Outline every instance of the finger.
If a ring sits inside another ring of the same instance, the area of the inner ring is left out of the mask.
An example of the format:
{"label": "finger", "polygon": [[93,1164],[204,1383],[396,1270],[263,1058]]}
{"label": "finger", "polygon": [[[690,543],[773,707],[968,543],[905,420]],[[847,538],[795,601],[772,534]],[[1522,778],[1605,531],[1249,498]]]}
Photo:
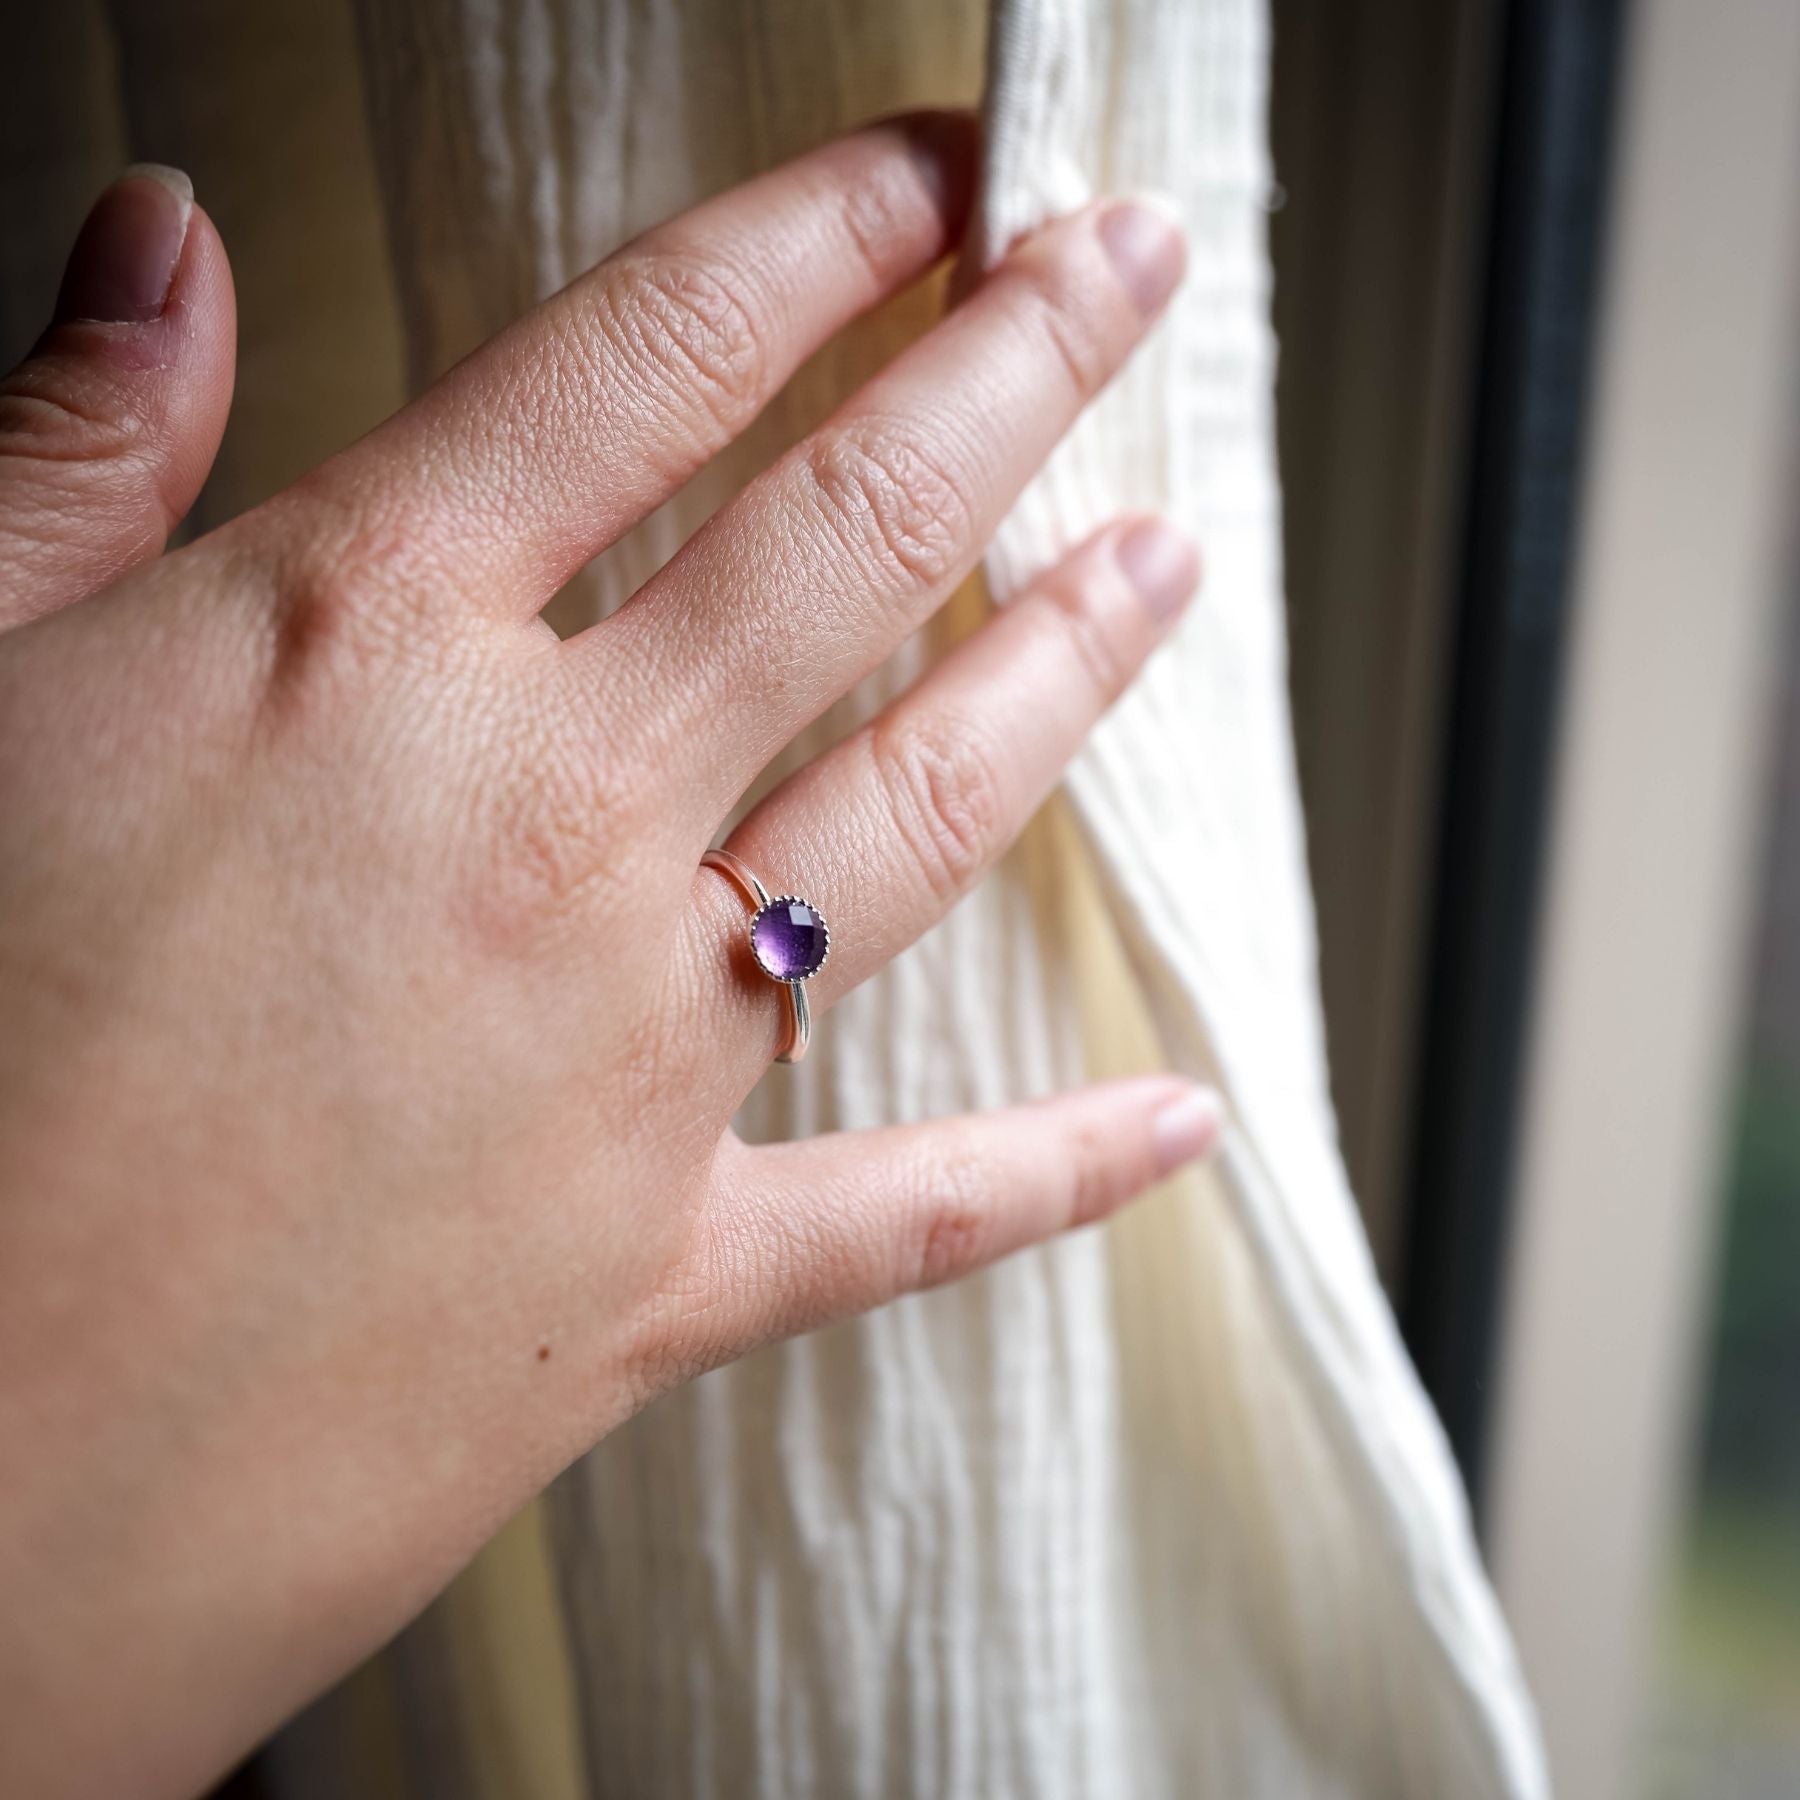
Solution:
{"label": "finger", "polygon": [[28,359],[0,383],[0,624],[13,624],[78,600],[155,555],[192,504],[217,452],[233,389],[236,307],[225,249],[180,171],[142,164],[125,172],[94,204],[71,253],[51,327]]}
{"label": "finger", "polygon": [[1017,494],[1079,412],[1119,367],[1178,283],[1184,260],[1179,233],[1156,208],[1115,202],[1061,221],[1023,243],[967,301],[722,512],[617,616],[572,642],[568,654],[579,677],[588,658],[637,665],[637,680],[607,682],[608,709],[635,741],[657,744],[671,776],[697,798],[697,815],[716,821],[780,747],[912,632],[966,574]]}
{"label": "finger", "polygon": [[1221,1104],[1214,1092],[1165,1075],[1102,1084],[1044,1101],[924,1124],[838,1134],[752,1149],[730,1138],[722,1148],[697,1266],[679,1271],[678,1292],[706,1296],[706,1305],[660,1323],[679,1342],[659,1344],[653,1364],[665,1379],[728,1360],[774,1338],[795,1334],[962,1276],[1024,1246],[1108,1216],[1162,1177],[1212,1151],[1221,1130]]}
{"label": "finger", "polygon": [[410,407],[309,478],[307,490],[333,497],[368,531],[429,549],[443,590],[512,616],[531,617],[575,571],[652,510],[745,429],[805,357],[847,322],[931,266],[961,234],[973,181],[974,123],[964,114],[922,114],[868,128],[741,186],[643,235],[481,347]]}
{"label": "finger", "polygon": [[[1117,698],[1173,624],[1197,585],[1198,558],[1189,539],[1161,521],[1148,519],[1111,526],[1030,586],[891,707],[776,788],[733,833],[728,845],[777,892],[805,896],[831,925],[831,954],[806,991],[814,1009],[830,1006],[937,922],[1009,847],[1105,709]],[[699,870],[688,920],[696,941],[690,966],[704,971],[701,1004],[723,1041],[744,1044],[743,1085],[758,1078],[784,1023],[764,981],[751,980],[720,947],[743,937],[743,907],[733,890],[711,870]]]}

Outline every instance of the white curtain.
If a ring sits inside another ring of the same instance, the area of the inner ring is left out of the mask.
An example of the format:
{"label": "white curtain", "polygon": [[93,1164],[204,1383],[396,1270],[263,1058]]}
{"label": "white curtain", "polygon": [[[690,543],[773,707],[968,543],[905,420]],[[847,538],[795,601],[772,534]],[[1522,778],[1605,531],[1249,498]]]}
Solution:
{"label": "white curtain", "polygon": [[[290,1730],[269,1764],[281,1792],[526,1799],[573,1796],[1538,1796],[1546,1787],[1530,1706],[1473,1548],[1456,1476],[1380,1295],[1334,1144],[1286,699],[1265,238],[1267,25],[1261,0],[1002,0],[993,24],[954,0],[288,0],[53,9],[55,30],[106,41],[93,83],[23,102],[47,161],[62,122],[116,90],[132,150],[189,161],[228,233],[247,306],[243,395],[212,494],[215,509],[253,498],[638,228],[876,111],[987,99],[986,171],[974,255],[989,262],[1019,230],[1099,189],[1160,188],[1186,216],[1193,271],[1159,336],[1068,442],[1000,535],[987,574],[995,599],[1113,510],[1163,507],[1201,539],[1205,595],[1002,871],[926,941],[834,1013],[807,1064],[767,1079],[742,1121],[757,1136],[924,1116],[1164,1062],[1220,1081],[1233,1119],[1220,1161],[1105,1228],[705,1378],[614,1435],[516,1523],[399,1643]],[[572,587],[552,616],[571,627],[618,602],[738,483],[942,310],[942,281],[897,301],[812,362],[747,440]],[[870,712],[989,601],[975,583],[936,629],[824,720],[784,767]],[[298,382],[329,346],[330,380]]]}

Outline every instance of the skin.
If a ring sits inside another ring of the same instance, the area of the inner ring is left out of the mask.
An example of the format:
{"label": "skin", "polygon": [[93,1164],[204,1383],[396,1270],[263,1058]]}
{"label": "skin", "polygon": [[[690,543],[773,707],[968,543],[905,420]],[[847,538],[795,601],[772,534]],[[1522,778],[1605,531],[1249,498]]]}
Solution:
{"label": "skin", "polygon": [[[918,626],[971,566],[1019,487],[1152,323],[1181,275],[1181,246],[1154,212],[1102,203],[1029,237],[949,317],[727,507],[614,618],[560,644],[537,616],[557,587],[730,441],[821,340],[952,250],[967,210],[974,142],[966,119],[936,116],[875,126],[726,194],[636,241],[483,347],[416,403],[268,504],[174,554],[160,554],[215,454],[231,394],[234,316],[224,247],[177,177],[130,174],[103,197],[74,251],[56,323],[0,390],[0,1612],[0,1791],[48,1796],[188,1793],[412,1617],[517,1506],[656,1393],[765,1342],[878,1304],[1110,1211],[1212,1143],[1217,1103],[1173,1076],[1111,1084],[996,1114],[749,1149],[728,1128],[782,1033],[780,997],[746,965],[744,905],[698,858],[766,760]],[[1094,721],[1169,630],[1198,573],[1193,549],[1166,527],[1135,519],[1100,532],[877,719],[771,794],[729,841],[773,886],[800,886],[832,921],[833,955],[809,990],[818,1016],[943,915],[1010,843]]]}

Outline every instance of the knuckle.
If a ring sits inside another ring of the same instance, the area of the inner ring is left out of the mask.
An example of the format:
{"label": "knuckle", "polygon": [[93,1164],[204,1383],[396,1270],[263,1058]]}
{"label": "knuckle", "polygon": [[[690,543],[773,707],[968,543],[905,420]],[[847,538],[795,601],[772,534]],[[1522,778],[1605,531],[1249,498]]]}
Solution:
{"label": "knuckle", "polygon": [[42,382],[20,387],[16,382],[0,394],[0,477],[5,478],[10,504],[52,518],[118,505],[121,489],[154,488],[160,465],[154,421],[115,392],[102,399],[83,395],[77,386]]}
{"label": "knuckle", "polygon": [[410,553],[405,534],[385,522],[352,518],[295,490],[292,502],[302,510],[301,527],[277,555],[271,570],[271,595],[263,614],[268,624],[266,685],[268,702],[278,711],[304,697],[366,690],[372,681],[393,682],[397,666],[433,667],[446,650],[441,633],[432,629],[407,574]]}
{"label": "knuckle", "polygon": [[607,345],[656,392],[696,396],[723,437],[734,436],[761,404],[771,363],[756,312],[740,295],[748,284],[740,275],[701,258],[658,253],[627,260],[601,288],[597,320]]}
{"label": "knuckle", "polygon": [[937,590],[955,575],[973,538],[974,510],[959,480],[906,429],[891,421],[862,421],[819,438],[807,451],[806,467],[821,511],[829,527],[856,552],[911,589]]}
{"label": "knuckle", "polygon": [[910,191],[886,171],[874,179],[863,179],[839,191],[838,206],[842,233],[872,284],[885,291],[900,260],[897,252],[909,242],[917,209],[916,190]]}
{"label": "knuckle", "polygon": [[1044,623],[1059,637],[1095,696],[1104,703],[1116,699],[1128,686],[1142,659],[1118,628],[1118,614],[1111,609],[1096,610],[1088,583],[1097,578],[1091,574],[1055,582],[1014,604],[1031,604],[1041,599]]}
{"label": "knuckle", "polygon": [[101,461],[130,451],[152,435],[153,421],[114,386],[99,394],[84,394],[80,383],[28,368],[16,372],[0,392],[0,452],[47,463]]}
{"label": "knuckle", "polygon": [[928,1289],[963,1277],[989,1260],[993,1215],[979,1169],[971,1163],[947,1162],[935,1172],[930,1192],[915,1221],[905,1288]]}
{"label": "knuckle", "polygon": [[373,637],[356,623],[362,613],[345,578],[340,571],[323,568],[276,580],[270,601],[258,614],[265,623],[258,713],[280,728],[329,732],[346,695],[365,692],[382,660]]}
{"label": "knuckle", "polygon": [[1077,1132],[1070,1146],[1068,1222],[1072,1226],[1080,1226],[1104,1218],[1114,1211],[1125,1196],[1126,1187],[1111,1143],[1097,1130],[1090,1127]]}
{"label": "knuckle", "polygon": [[993,748],[981,730],[962,718],[932,713],[909,719],[878,721],[871,729],[869,745],[881,791],[886,795],[894,827],[939,903],[947,906],[968,890],[999,853],[1011,834],[1006,785]]}
{"label": "knuckle", "polygon": [[1117,363],[1116,334],[1108,329],[1104,305],[1078,273],[1062,263],[1028,260],[1014,271],[1021,322],[1037,350],[1063,370],[1079,399],[1093,399],[1112,374]]}

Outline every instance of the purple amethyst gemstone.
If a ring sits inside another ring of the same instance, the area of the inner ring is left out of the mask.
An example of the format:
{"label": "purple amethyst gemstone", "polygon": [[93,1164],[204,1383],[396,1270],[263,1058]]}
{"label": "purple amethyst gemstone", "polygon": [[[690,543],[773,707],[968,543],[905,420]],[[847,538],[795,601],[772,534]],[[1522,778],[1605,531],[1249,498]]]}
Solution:
{"label": "purple amethyst gemstone", "polygon": [[783,897],[758,910],[751,923],[751,947],[759,966],[773,978],[787,983],[803,980],[815,973],[824,962],[828,946],[827,926],[818,911],[804,900]]}

